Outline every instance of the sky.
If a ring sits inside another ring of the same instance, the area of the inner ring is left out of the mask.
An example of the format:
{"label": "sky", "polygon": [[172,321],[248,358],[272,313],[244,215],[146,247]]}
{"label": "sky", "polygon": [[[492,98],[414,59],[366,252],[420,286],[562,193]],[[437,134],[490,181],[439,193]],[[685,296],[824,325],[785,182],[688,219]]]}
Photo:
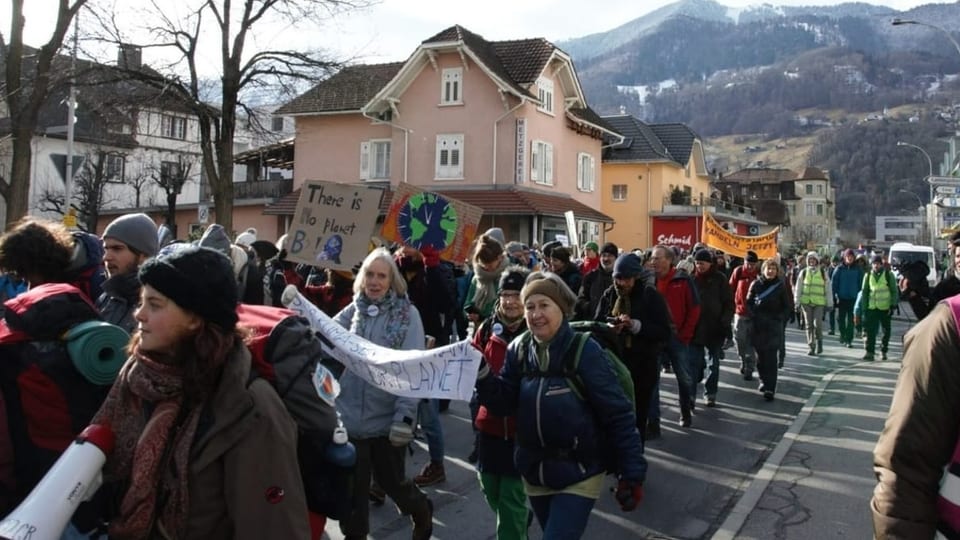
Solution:
{"label": "sky", "polygon": [[[256,47],[300,49],[315,47],[330,51],[336,58],[366,63],[388,62],[405,60],[421,41],[454,24],[459,24],[489,40],[517,39],[539,37],[557,41],[609,30],[672,2],[667,0],[497,0],[382,0],[373,7],[330,20],[324,27],[292,27],[280,25],[260,28],[256,37]],[[38,46],[48,40],[58,0],[26,0],[24,9],[26,18],[25,43]],[[123,16],[124,11],[146,4],[148,0],[113,0],[122,24],[130,24],[131,31],[142,18],[134,15]],[[928,2],[909,0],[885,0],[868,2],[903,11]],[[832,5],[838,2],[829,0],[767,0],[772,5]],[[10,30],[10,2],[0,0],[0,29],[6,37]],[[721,4],[736,9],[762,3],[758,1],[720,0]],[[159,4],[172,8],[184,4],[185,0],[159,0]],[[144,52],[144,61],[151,62],[152,50]]]}

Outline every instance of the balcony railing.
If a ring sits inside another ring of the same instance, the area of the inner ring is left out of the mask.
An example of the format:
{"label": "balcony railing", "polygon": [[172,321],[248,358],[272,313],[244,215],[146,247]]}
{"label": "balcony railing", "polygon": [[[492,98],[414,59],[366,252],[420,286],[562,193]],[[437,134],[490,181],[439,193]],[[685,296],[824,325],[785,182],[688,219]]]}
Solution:
{"label": "balcony railing", "polygon": [[[234,183],[234,200],[249,199],[274,199],[282,197],[292,192],[293,179],[281,179],[277,180],[238,182]],[[201,201],[209,200],[212,196],[212,190],[208,183],[201,184],[200,197]]]}
{"label": "balcony railing", "polygon": [[682,197],[675,197],[670,195],[663,197],[663,206],[662,210],[665,214],[674,211],[683,211],[688,212],[693,211],[700,212],[705,208],[710,211],[719,213],[738,214],[750,217],[755,217],[755,210],[751,207],[742,205],[712,197],[701,195],[693,197],[685,195]]}

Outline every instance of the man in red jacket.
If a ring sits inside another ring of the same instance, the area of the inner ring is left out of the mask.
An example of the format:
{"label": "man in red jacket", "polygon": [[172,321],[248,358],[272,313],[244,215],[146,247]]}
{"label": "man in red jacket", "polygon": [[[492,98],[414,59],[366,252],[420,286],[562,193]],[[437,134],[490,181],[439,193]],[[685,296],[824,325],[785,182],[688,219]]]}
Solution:
{"label": "man in red jacket", "polygon": [[[694,380],[694,367],[699,361],[697,348],[692,343],[701,310],[697,289],[690,276],[683,272],[677,272],[675,265],[676,256],[672,249],[663,245],[653,248],[650,260],[656,275],[656,287],[667,303],[675,331],[665,350],[666,357],[671,363],[677,379],[681,413],[680,426],[689,428],[692,424],[691,414],[696,398],[696,384],[700,381]],[[659,391],[654,394],[652,406],[659,409]]]}
{"label": "man in red jacket", "polygon": [[759,259],[756,253],[748,250],[743,264],[734,269],[730,277],[729,283],[734,292],[735,309],[734,326],[734,333],[738,355],[741,361],[740,371],[744,380],[749,381],[753,379],[753,372],[756,366],[756,357],[752,342],[752,333],[753,325],[746,302],[747,294],[751,284],[757,279],[759,264]]}

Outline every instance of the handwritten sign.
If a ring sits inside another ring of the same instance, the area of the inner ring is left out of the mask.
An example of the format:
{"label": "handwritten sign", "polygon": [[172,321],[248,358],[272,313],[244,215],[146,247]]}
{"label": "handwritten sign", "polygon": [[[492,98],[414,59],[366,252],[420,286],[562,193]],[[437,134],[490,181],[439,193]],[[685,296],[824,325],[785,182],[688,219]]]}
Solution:
{"label": "handwritten sign", "polygon": [[777,239],[779,227],[761,236],[742,236],[734,234],[728,231],[709,214],[704,213],[703,222],[701,230],[701,241],[710,247],[738,257],[746,257],[746,251],[754,251],[760,259],[774,258],[777,253]]}
{"label": "handwritten sign", "polygon": [[381,230],[381,235],[384,239],[397,242],[419,249],[428,245],[435,247],[439,252],[442,259],[452,261],[465,260],[469,255],[469,248],[477,234],[477,228],[483,212],[480,208],[437,193],[425,191],[408,183],[401,183],[396,189]]}
{"label": "handwritten sign", "polygon": [[376,221],[383,190],[364,186],[315,181],[306,181],[302,188],[288,236],[289,240],[288,259],[310,265],[341,270],[350,270],[364,259],[369,251],[368,246]]}
{"label": "handwritten sign", "polygon": [[337,323],[299,293],[295,286],[288,286],[282,297],[282,301],[287,308],[308,320],[312,328],[324,337],[331,345],[321,340],[323,350],[342,364],[349,370],[373,386],[400,397],[450,399],[467,401],[471,398],[482,355],[468,340],[429,350],[395,350],[377,345],[351,332]]}

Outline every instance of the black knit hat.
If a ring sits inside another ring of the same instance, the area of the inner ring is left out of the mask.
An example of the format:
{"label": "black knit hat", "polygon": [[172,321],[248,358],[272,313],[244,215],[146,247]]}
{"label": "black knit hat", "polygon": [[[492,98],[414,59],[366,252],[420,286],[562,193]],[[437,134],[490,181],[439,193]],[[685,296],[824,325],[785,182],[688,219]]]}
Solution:
{"label": "black knit hat", "polygon": [[746,262],[754,263],[759,262],[759,258],[757,254],[753,251],[747,251],[745,261],[746,259]]}
{"label": "black knit hat", "polygon": [[694,254],[694,260],[697,261],[710,262],[714,262],[714,258],[708,249],[698,249]]}
{"label": "black knit hat", "polygon": [[519,265],[511,265],[506,268],[500,276],[499,287],[500,291],[506,290],[517,291],[521,291],[529,274],[529,270]]}
{"label": "black knit hat", "polygon": [[614,264],[613,273],[613,278],[629,278],[639,276],[643,271],[643,265],[639,257],[632,253],[625,253],[617,258]]}
{"label": "black knit hat", "polygon": [[139,270],[139,280],[144,285],[149,285],[184,309],[218,325],[228,332],[233,330],[237,323],[238,287],[231,262],[225,255],[212,249],[195,246],[188,246],[158,255],[144,263]]}
{"label": "black knit hat", "polygon": [[609,242],[605,242],[600,251],[601,254],[609,254],[615,257],[619,255],[619,250],[615,243]]}

